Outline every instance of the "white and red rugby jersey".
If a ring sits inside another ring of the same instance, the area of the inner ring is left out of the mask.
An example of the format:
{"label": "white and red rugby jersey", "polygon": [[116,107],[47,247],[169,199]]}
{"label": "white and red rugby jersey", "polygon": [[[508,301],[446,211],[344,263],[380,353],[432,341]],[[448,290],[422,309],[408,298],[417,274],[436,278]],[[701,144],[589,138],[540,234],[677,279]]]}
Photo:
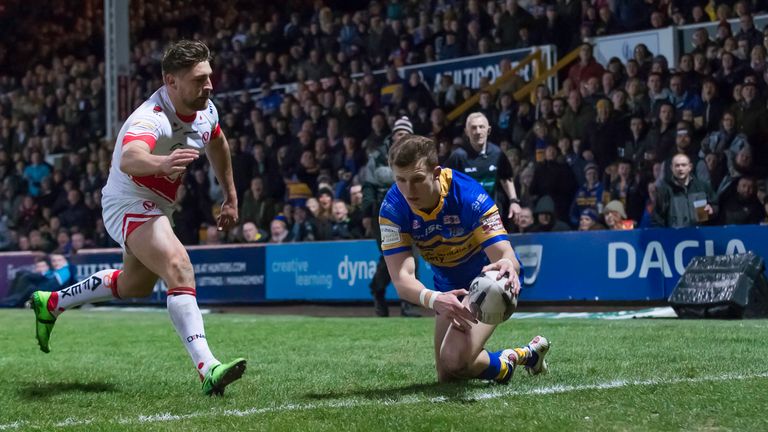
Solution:
{"label": "white and red rugby jersey", "polygon": [[166,176],[157,175],[138,177],[128,175],[120,170],[120,164],[123,147],[128,142],[139,140],[148,144],[153,155],[167,155],[179,148],[189,148],[196,149],[202,153],[206,144],[221,134],[218,113],[213,103],[208,100],[208,108],[188,117],[177,114],[168,96],[167,89],[163,86],[129,116],[119,132],[112,158],[111,168],[106,185],[102,191],[103,198],[134,198],[149,199],[159,203],[171,204],[175,199],[178,187],[182,180],[182,175]]}

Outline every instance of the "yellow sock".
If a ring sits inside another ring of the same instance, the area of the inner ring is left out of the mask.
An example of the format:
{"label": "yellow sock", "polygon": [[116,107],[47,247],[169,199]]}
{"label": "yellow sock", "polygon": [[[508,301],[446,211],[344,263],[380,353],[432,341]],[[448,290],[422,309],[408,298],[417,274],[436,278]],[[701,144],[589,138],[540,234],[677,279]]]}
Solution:
{"label": "yellow sock", "polygon": [[516,362],[515,360],[516,365],[523,365],[531,355],[529,350],[525,348],[515,348],[513,349],[517,355]]}

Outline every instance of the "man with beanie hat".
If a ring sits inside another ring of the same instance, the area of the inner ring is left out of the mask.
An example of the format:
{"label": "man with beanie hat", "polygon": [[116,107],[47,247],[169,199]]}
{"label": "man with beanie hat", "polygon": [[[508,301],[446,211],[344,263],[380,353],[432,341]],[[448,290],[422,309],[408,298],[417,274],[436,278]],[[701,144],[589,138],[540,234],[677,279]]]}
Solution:
{"label": "man with beanie hat", "polygon": [[[363,218],[366,229],[369,227],[376,240],[381,252],[381,237],[378,220],[380,206],[387,192],[395,181],[388,163],[389,147],[403,137],[413,133],[413,126],[408,116],[403,116],[395,121],[392,132],[380,146],[369,150],[367,166],[361,171],[362,190],[363,194],[362,203]],[[371,293],[374,300],[374,310],[377,316],[384,317],[389,316],[389,312],[385,297],[386,289],[391,280],[382,254],[380,256],[376,271],[370,285]],[[420,316],[408,302],[402,302],[401,311],[404,316]]]}

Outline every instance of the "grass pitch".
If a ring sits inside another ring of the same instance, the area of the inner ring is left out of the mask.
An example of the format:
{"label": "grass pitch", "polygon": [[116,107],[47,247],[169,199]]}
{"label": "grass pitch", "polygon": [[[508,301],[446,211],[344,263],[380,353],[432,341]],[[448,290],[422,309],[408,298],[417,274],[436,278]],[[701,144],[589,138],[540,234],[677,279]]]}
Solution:
{"label": "grass pitch", "polygon": [[599,320],[512,320],[499,328],[487,346],[494,349],[525,343],[538,333],[552,340],[549,376],[531,377],[519,369],[508,387],[477,382],[443,385],[435,384],[431,319],[326,318],[244,315],[206,315],[207,338],[215,354],[224,362],[241,355],[250,360],[247,374],[220,398],[204,397],[190,360],[164,312],[116,312],[70,311],[62,316],[53,333],[51,354],[42,354],[35,343],[32,311],[0,310],[0,431],[61,429],[74,431],[169,430],[210,431],[221,430],[430,431],[459,430],[475,431],[712,430],[768,430],[768,418],[763,410],[768,404],[767,321]]}

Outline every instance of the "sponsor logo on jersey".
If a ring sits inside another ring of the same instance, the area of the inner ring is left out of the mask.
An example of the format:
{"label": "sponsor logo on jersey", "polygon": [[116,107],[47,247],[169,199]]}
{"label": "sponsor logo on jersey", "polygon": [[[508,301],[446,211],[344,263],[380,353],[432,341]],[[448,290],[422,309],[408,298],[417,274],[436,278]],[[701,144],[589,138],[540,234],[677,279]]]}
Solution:
{"label": "sponsor logo on jersey", "polygon": [[143,205],[144,209],[148,211],[156,208],[156,204],[154,202],[150,201],[144,201],[142,205]]}
{"label": "sponsor logo on jersey", "polygon": [[157,113],[158,113],[162,112],[162,108],[158,105],[156,105],[153,107],[153,111]]}
{"label": "sponsor logo on jersey", "polygon": [[492,232],[502,230],[503,226],[500,216],[498,212],[495,212],[480,219],[481,225],[484,233],[488,234]]}
{"label": "sponsor logo on jersey", "polygon": [[204,144],[207,143],[208,143],[210,137],[210,133],[208,132],[204,132],[202,135],[202,137]]}
{"label": "sponsor logo on jersey", "polygon": [[412,225],[413,230],[418,229],[422,226],[421,225],[418,220],[413,220]]}
{"label": "sponsor logo on jersey", "polygon": [[382,225],[380,226],[382,245],[387,246],[396,244],[401,241],[400,231],[399,227],[394,226],[390,225]]}
{"label": "sponsor logo on jersey", "polygon": [[461,223],[459,216],[455,215],[445,215],[443,218],[443,224],[448,225],[456,225]]}
{"label": "sponsor logo on jersey", "polygon": [[[140,128],[150,130],[154,130],[156,127],[156,125],[150,121],[146,120],[142,120],[140,119],[132,122],[130,127],[129,130],[129,134],[131,128]],[[133,133],[139,133],[134,131]]]}
{"label": "sponsor logo on jersey", "polygon": [[480,194],[473,203],[471,208],[475,211],[479,210],[481,205],[488,199],[488,195],[486,194]]}

